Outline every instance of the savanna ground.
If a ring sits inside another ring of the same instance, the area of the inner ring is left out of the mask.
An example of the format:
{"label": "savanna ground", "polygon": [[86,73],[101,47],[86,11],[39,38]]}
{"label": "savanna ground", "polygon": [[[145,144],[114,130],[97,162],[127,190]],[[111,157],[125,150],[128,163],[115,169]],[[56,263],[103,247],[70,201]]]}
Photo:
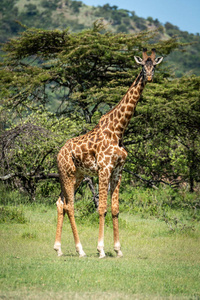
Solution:
{"label": "savanna ground", "polygon": [[68,219],[65,218],[62,237],[62,250],[64,255],[58,258],[53,249],[56,227],[57,214],[55,204],[45,202],[32,204],[22,201],[18,193],[9,193],[4,189],[1,194],[0,253],[1,260],[0,299],[200,299],[200,233],[199,199],[197,194],[193,195],[186,193],[175,192],[169,189],[161,188],[157,191],[145,189],[133,189],[122,191],[120,198],[121,213],[120,218],[120,237],[124,258],[117,259],[113,250],[113,242],[112,221],[109,211],[106,217],[105,238],[105,251],[107,255],[107,259],[99,260],[96,249],[98,234],[98,214],[94,210],[89,194],[85,193],[83,196],[84,200],[80,201],[81,196],[79,194],[75,207],[79,233],[83,247],[88,257],[80,259],[76,254],[71,230]]}

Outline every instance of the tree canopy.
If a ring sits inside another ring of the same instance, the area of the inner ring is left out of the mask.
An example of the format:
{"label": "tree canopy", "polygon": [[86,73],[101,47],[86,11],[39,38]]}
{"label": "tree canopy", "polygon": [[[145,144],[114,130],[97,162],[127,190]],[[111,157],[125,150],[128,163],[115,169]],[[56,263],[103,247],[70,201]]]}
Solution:
{"label": "tree canopy", "polygon": [[97,7],[85,5],[82,1],[66,0],[8,0],[1,0],[0,7],[1,14],[0,23],[0,42],[4,42],[12,37],[17,37],[15,36],[24,29],[19,25],[19,21],[26,26],[30,27],[48,29],[64,29],[69,28],[70,32],[79,32],[84,29],[89,29],[97,18],[102,18],[104,24],[106,24],[108,30],[117,33],[123,32],[127,34],[140,32],[142,30],[149,30],[147,31],[157,30],[158,34],[153,41],[166,40],[176,35],[180,42],[189,44],[187,48],[183,47],[185,51],[173,51],[166,57],[166,61],[174,67],[176,76],[180,77],[191,71],[193,74],[200,75],[200,68],[199,64],[200,58],[200,38],[198,29],[196,34],[190,34],[186,31],[182,31],[176,26],[168,22],[163,24],[157,19],[153,19],[150,15],[147,19],[137,16],[135,12],[123,9],[107,4]]}
{"label": "tree canopy", "polygon": [[[55,156],[60,146],[69,138],[86,132],[94,127],[101,116],[119,102],[131,84],[139,71],[133,59],[134,55],[140,55],[143,47],[156,48],[158,54],[165,57],[180,46],[176,39],[172,38],[155,42],[156,32],[143,31],[136,34],[114,33],[105,30],[101,22],[95,22],[93,27],[78,33],[72,33],[68,30],[46,30],[29,28],[17,38],[12,39],[3,45],[5,56],[0,66],[1,136],[1,179],[7,180],[18,186],[24,186],[33,199],[39,179],[57,178]],[[129,155],[126,168],[132,173],[138,174],[144,178],[155,182],[166,181],[170,183],[174,180],[188,183],[192,192],[195,184],[199,179],[199,171],[198,167],[199,155],[199,77],[192,76],[174,80],[170,69],[164,64],[156,70],[154,83],[147,85],[139,103],[135,114],[126,132],[124,143],[128,149]],[[124,181],[130,183],[130,177],[126,176]]]}

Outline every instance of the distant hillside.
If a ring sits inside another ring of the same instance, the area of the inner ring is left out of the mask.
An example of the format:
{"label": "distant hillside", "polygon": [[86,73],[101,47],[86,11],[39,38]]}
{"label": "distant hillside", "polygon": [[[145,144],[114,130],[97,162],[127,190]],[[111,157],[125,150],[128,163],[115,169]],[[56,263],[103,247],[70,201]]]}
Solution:
{"label": "distant hillside", "polygon": [[150,17],[146,19],[137,16],[134,11],[131,11],[120,9],[116,6],[111,6],[107,4],[103,6],[94,7],[85,5],[82,1],[64,0],[1,0],[0,5],[0,42],[4,42],[9,38],[16,36],[19,32],[23,30],[21,26],[15,22],[17,20],[28,27],[32,27],[48,29],[64,29],[69,27],[72,32],[76,32],[91,27],[94,21],[100,18],[102,18],[107,27],[107,29],[116,32],[132,33],[144,30],[158,30],[158,35],[156,38],[160,40],[167,39],[172,36],[177,36],[181,42],[188,43],[195,43],[184,48],[185,52],[175,51],[167,58],[169,62],[175,69],[176,76],[182,76],[185,72],[190,72],[197,75],[200,75],[200,38],[199,34],[195,35],[184,31],[180,31],[178,27],[169,23],[161,24],[158,19],[154,19]]}

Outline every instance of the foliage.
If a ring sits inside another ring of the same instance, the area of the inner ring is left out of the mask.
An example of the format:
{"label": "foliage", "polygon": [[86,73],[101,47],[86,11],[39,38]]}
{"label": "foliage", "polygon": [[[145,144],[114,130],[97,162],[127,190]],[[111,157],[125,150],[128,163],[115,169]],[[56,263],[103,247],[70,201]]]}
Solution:
{"label": "foliage", "polygon": [[4,206],[6,207],[0,207],[0,223],[18,223],[23,224],[27,222],[27,221],[22,210],[18,208],[14,207],[10,207]]}
{"label": "foliage", "polygon": [[170,54],[168,59],[170,65],[173,65],[173,62],[176,62],[177,65],[175,69],[175,73],[177,77],[180,77],[189,73],[190,75],[193,74],[200,75],[199,71],[200,69],[200,37],[198,32],[196,35],[192,34],[188,34],[188,32],[184,31],[180,31],[178,27],[171,24],[171,23],[167,22],[165,25],[166,32],[170,37],[174,36],[178,36],[179,37],[179,41],[185,43],[187,43],[191,44],[187,46],[184,50],[181,55],[176,51]]}
{"label": "foliage", "polygon": [[16,19],[16,17],[18,14],[18,8],[14,5],[16,4],[16,0],[10,0],[9,2],[5,0],[2,0],[0,3],[1,18],[0,21],[0,41],[1,43],[6,41],[9,37],[16,35],[20,28],[13,17],[14,15]]}
{"label": "foliage", "polygon": [[[199,193],[191,194],[185,190],[176,191],[168,187],[161,186],[156,190],[148,188],[134,187],[128,187],[121,193],[120,198],[120,211],[135,215],[138,214],[144,218],[156,218],[164,222],[168,225],[170,230],[180,229],[180,231],[190,228],[192,224],[188,225],[186,220],[200,221],[200,210]],[[170,227],[169,223],[170,224],[175,221],[175,219],[177,223]]]}
{"label": "foliage", "polygon": [[[120,208],[119,223],[121,228],[127,228],[127,222],[121,218],[121,214],[129,214],[129,216],[133,216],[137,215],[142,218],[147,219],[157,219],[163,222],[165,222],[170,231],[183,233],[188,230],[195,230],[195,226],[194,226],[195,222],[200,220],[200,211],[199,192],[192,194],[185,190],[175,190],[169,187],[161,185],[158,189],[155,189],[138,186],[139,187],[133,187],[126,185],[126,189],[121,191],[119,200]],[[78,224],[96,224],[97,227],[99,223],[99,215],[92,199],[91,193],[87,187],[81,194],[76,194],[75,209],[76,220]],[[105,226],[112,228],[111,200],[109,196],[105,221]],[[190,224],[192,220],[194,224]]]}
{"label": "foliage", "polygon": [[[20,38],[11,40],[3,48],[8,54],[3,63],[0,72],[1,84],[1,96],[2,128],[11,128],[4,132],[1,139],[2,153],[2,167],[3,176],[18,177],[33,200],[38,179],[45,175],[55,173],[55,154],[66,139],[92,128],[97,122],[100,116],[119,100],[119,95],[124,95],[125,89],[121,84],[128,86],[131,85],[132,69],[136,69],[133,63],[133,57],[136,53],[132,49],[137,45],[139,51],[154,34],[145,32],[134,35],[114,34],[107,32],[102,32],[104,28],[101,23],[95,23],[92,29],[76,34],[71,34],[67,31],[49,31],[33,29],[29,29],[23,33]],[[167,54],[170,50],[169,43],[172,49],[177,46],[176,40],[171,39],[166,47],[166,43],[160,43],[157,48]],[[54,113],[50,112],[51,95],[56,92],[60,94],[55,112],[56,101],[54,105]]]}
{"label": "foliage", "polygon": [[[135,76],[136,72],[133,56],[139,52],[155,34],[147,32],[142,32],[134,35],[114,34],[108,32],[102,33],[103,28],[101,23],[95,23],[92,29],[76,34],[71,34],[67,31],[49,31],[30,29],[23,33],[20,38],[12,40],[4,46],[3,50],[9,53],[5,64],[10,67],[3,69],[0,75],[3,84],[1,94],[3,99],[6,99],[6,106],[9,107],[9,100],[12,107],[18,108],[28,106],[29,111],[39,104],[47,105],[49,93],[59,90],[60,98],[56,114],[65,112],[70,115],[74,108],[74,104],[78,106],[79,110],[75,109],[75,113],[81,114],[89,124],[92,122],[92,118],[103,98],[109,106],[115,103],[117,98],[124,93],[124,89],[119,89],[120,85],[128,86],[131,82],[130,77]],[[162,42],[156,46],[159,52],[165,55],[178,46],[177,40],[171,39],[167,42]],[[138,49],[133,52],[133,48]],[[15,88],[11,88],[14,84]]]}
{"label": "foliage", "polygon": [[[158,40],[166,40],[172,37],[176,36],[180,42],[187,43],[190,45],[186,48],[182,49],[182,53],[179,51],[173,51],[166,59],[169,65],[172,65],[175,70],[176,76],[180,77],[191,71],[193,74],[200,75],[199,60],[200,41],[199,32],[195,35],[181,30],[176,26],[168,22],[164,25],[160,23],[158,19],[154,20],[151,16],[146,19],[138,17],[135,12],[122,9],[120,9],[116,6],[111,6],[108,4],[96,7],[92,6],[86,6],[83,2],[70,0],[63,1],[53,0],[48,1],[44,0],[39,0],[36,4],[35,0],[13,0],[9,1],[2,0],[0,6],[2,12],[2,17],[0,21],[1,34],[0,38],[0,42],[4,42],[10,38],[17,35],[23,28],[19,26],[20,22],[26,26],[31,27],[49,29],[65,29],[69,27],[71,32],[78,32],[84,29],[90,28],[97,18],[101,18],[106,25],[108,30],[113,32],[136,33],[142,30],[158,30],[159,34],[154,39],[154,43]],[[15,23],[17,19],[19,23]]]}
{"label": "foliage", "polygon": [[[144,172],[146,176],[155,180],[162,180],[171,179],[172,184],[184,182],[189,184],[191,192],[194,190],[194,182],[200,180],[199,174],[200,174],[199,164],[200,160],[200,154],[199,150],[200,142],[199,136],[200,124],[199,112],[200,106],[200,78],[194,76],[190,77],[185,77],[171,81],[164,81],[162,88],[157,85],[153,84],[145,90],[141,105],[138,106],[136,114],[132,121],[127,134],[127,141],[125,141],[125,145],[131,144],[128,165],[132,164],[131,168],[133,172],[138,173]],[[134,139],[130,140],[133,135]]]}
{"label": "foliage", "polygon": [[22,204],[26,204],[30,202],[29,201],[28,197],[24,195],[25,194],[16,189],[12,189],[12,187],[8,184],[2,183],[1,181],[0,186],[0,206],[7,206],[7,205],[11,206],[15,206],[17,207]]}
{"label": "foliage", "polygon": [[[112,33],[106,30],[102,23],[96,22],[91,29],[71,34],[68,29],[63,31],[53,30],[27,29],[18,39],[12,39],[4,45],[3,49],[6,53],[5,60],[1,63],[0,76],[1,114],[1,127],[3,132],[1,136],[1,179],[13,181],[15,186],[25,189],[34,201],[38,181],[51,178],[58,179],[56,168],[56,153],[68,138],[82,134],[93,128],[97,123],[100,117],[118,102],[131,84],[138,71],[133,59],[133,55],[140,55],[141,49],[151,43],[156,33],[146,31],[135,34]],[[169,70],[164,66],[156,72],[155,82],[147,86],[125,136],[124,144],[130,153],[127,167],[130,173],[143,175],[146,181],[153,180],[155,184],[164,181],[170,184],[183,182],[190,185],[190,190],[194,192],[195,184],[199,179],[199,78],[194,76],[173,80]],[[161,41],[151,44],[162,55],[167,55],[180,46],[176,39],[172,38],[166,41]],[[133,180],[127,174],[125,183],[130,184]]]}
{"label": "foliage", "polygon": [[[48,179],[50,178],[58,180],[56,161],[56,155],[59,149],[68,136],[69,132],[65,131],[70,129],[70,135],[74,129],[76,134],[77,128],[74,128],[74,124],[68,119],[63,120],[62,118],[58,121],[55,117],[49,118],[48,114],[40,111],[30,115],[23,124],[20,124],[9,130],[5,131],[1,138],[1,169],[3,174],[7,174],[6,179],[13,183],[16,188],[25,190],[29,195],[31,201],[35,200],[36,187],[38,187],[42,195],[49,196],[48,185]],[[43,179],[47,179],[45,190],[37,183]]]}

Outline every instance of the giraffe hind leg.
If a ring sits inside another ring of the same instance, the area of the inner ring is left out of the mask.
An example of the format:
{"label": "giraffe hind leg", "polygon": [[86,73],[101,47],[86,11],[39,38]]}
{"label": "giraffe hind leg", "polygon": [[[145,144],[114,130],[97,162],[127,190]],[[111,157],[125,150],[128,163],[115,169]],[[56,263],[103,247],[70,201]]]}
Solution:
{"label": "giraffe hind leg", "polygon": [[99,253],[99,258],[101,259],[106,257],[104,250],[104,229],[105,217],[107,210],[107,200],[109,181],[109,177],[110,179],[109,172],[106,170],[103,170],[99,171],[99,209],[98,207],[99,214],[99,232],[98,241],[97,250]]}
{"label": "giraffe hind leg", "polygon": [[121,169],[118,173],[117,171],[115,175],[114,173],[111,180],[111,195],[112,201],[111,207],[112,213],[113,226],[114,240],[114,249],[116,253],[118,258],[123,257],[123,255],[121,249],[119,238],[119,226],[118,222],[119,208],[119,191],[121,180]]}
{"label": "giraffe hind leg", "polygon": [[57,207],[57,225],[56,236],[54,246],[54,250],[57,251],[58,256],[62,256],[63,254],[61,250],[61,238],[63,222],[65,213],[64,208],[64,203],[61,196],[60,196],[57,201],[56,203]]}
{"label": "giraffe hind leg", "polygon": [[[80,257],[86,256],[85,255],[85,253],[80,242],[78,232],[75,221],[74,210],[74,192],[82,180],[84,176],[76,174],[76,168],[73,161],[71,156],[64,156],[63,157],[62,152],[58,155],[58,167],[61,186],[62,191],[64,198],[63,211],[67,213],[71,226],[74,238],[76,250],[78,253]],[[60,222],[60,224],[63,220],[60,212],[60,215],[58,215],[58,222]],[[62,227],[58,225],[57,232],[59,236],[59,227],[60,229]],[[61,241],[57,240],[58,244]],[[61,160],[60,161],[59,156],[61,156]]]}
{"label": "giraffe hind leg", "polygon": [[76,171],[76,167],[73,160],[69,145],[67,143],[60,151],[57,158],[59,176],[63,198],[63,199],[59,198],[57,202],[58,219],[56,235],[56,240],[54,245],[54,249],[58,252],[58,255],[62,255],[61,246],[61,234],[63,222],[64,215],[66,212],[69,218],[74,238],[76,249],[80,257],[85,256],[85,254],[82,248],[79,238],[74,215],[74,194],[75,188],[77,188],[83,178],[80,174],[78,175]]}
{"label": "giraffe hind leg", "polygon": [[66,212],[68,216],[71,226],[74,238],[76,250],[79,255],[79,257],[83,257],[87,255],[85,253],[83,250],[79,237],[77,227],[75,222],[74,209],[74,193],[75,189],[80,183],[81,179],[79,178],[75,179],[77,178],[75,176],[71,176],[69,177],[65,176],[64,180],[62,180],[62,188],[63,192],[66,202],[66,204],[64,204],[64,209]]}

